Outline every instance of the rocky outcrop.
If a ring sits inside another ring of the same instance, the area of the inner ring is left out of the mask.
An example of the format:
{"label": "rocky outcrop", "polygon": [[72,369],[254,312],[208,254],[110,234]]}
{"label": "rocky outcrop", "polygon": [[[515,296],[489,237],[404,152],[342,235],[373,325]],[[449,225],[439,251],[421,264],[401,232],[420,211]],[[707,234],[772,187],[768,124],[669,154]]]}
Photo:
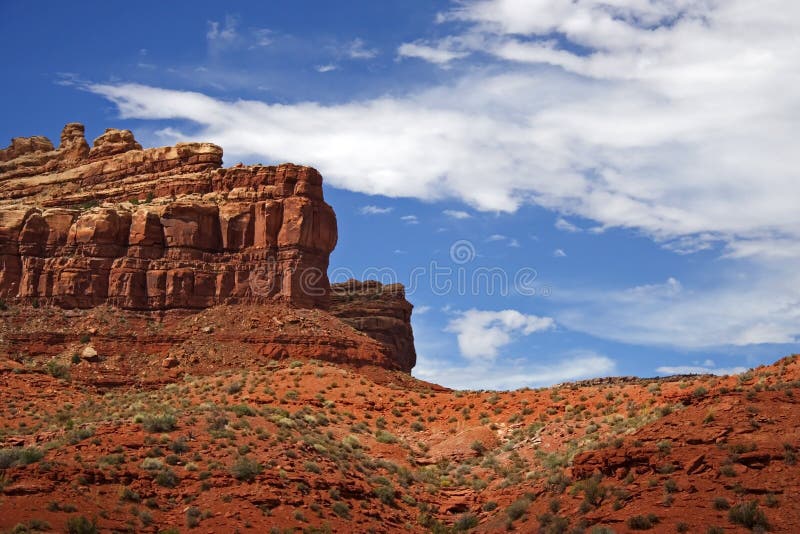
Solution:
{"label": "rocky outcrop", "polygon": [[57,150],[45,137],[17,138],[0,153],[0,298],[12,302],[50,304],[68,308],[86,308],[106,304],[133,310],[200,309],[219,304],[280,301],[303,307],[327,307],[329,297],[328,258],[337,241],[336,215],[322,197],[322,176],[312,168],[293,165],[222,167],[222,148],[208,143],[184,143],[169,147],[143,149],[128,130],[108,129],[89,146],[81,124],[67,124]]}
{"label": "rocky outcrop", "polygon": [[403,284],[382,284],[377,281],[363,281],[350,280],[346,282],[332,285],[331,290],[331,303],[330,312],[351,326],[384,344],[390,350],[393,361],[397,362],[401,369],[409,371],[413,368],[416,362],[413,334],[410,320],[413,307],[405,298],[405,290]]}

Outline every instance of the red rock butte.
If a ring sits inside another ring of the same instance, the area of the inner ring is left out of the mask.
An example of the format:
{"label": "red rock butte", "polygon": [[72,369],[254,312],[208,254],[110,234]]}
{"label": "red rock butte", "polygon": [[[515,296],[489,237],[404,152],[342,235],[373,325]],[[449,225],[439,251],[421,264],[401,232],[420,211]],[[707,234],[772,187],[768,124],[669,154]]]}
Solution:
{"label": "red rock butte", "polygon": [[[209,143],[180,143],[175,146],[143,149],[129,130],[108,129],[89,146],[81,123],[66,124],[57,148],[45,137],[14,138],[8,148],[0,150],[0,299],[14,304],[80,309],[109,305],[123,310],[154,313],[175,310],[202,310],[219,305],[282,303],[297,308],[329,309],[331,288],[327,275],[329,256],[337,242],[336,214],[323,198],[322,177],[314,168],[289,164],[222,167],[223,148]],[[398,353],[403,370],[410,370],[415,361],[410,325],[411,305],[406,302],[402,287],[387,286],[388,302],[363,311],[354,308],[366,299],[354,298],[337,306],[346,323],[366,333]],[[350,289],[359,293],[363,286],[354,284]]]}

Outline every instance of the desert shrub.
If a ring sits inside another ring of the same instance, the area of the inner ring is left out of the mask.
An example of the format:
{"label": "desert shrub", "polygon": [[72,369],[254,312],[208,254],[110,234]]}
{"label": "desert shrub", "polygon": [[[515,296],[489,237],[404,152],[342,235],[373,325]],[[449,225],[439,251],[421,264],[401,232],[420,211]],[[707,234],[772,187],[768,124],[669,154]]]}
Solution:
{"label": "desert shrub", "polygon": [[387,484],[383,484],[373,488],[373,492],[379,499],[379,500],[385,504],[392,506],[395,504],[395,490],[387,480]]}
{"label": "desert shrub", "polygon": [[720,474],[721,474],[728,477],[735,477],[738,475],[733,467],[734,466],[728,465],[722,465],[719,470]]}
{"label": "desert shrub", "polygon": [[165,469],[158,472],[154,480],[159,485],[164,487],[173,488],[177,486],[179,482],[177,475],[170,469]]}
{"label": "desert shrub", "polygon": [[262,466],[256,461],[246,456],[240,456],[233,464],[230,470],[232,476],[238,480],[243,481],[252,482],[258,474],[262,473]]}
{"label": "desert shrub", "polygon": [[608,490],[604,486],[600,485],[600,479],[597,477],[592,477],[584,482],[583,486],[585,498],[585,501],[591,505],[596,507],[600,505],[605,497]]}
{"label": "desert shrub", "polygon": [[315,462],[311,461],[306,461],[305,463],[304,461],[304,466],[307,471],[317,474],[321,473],[321,470],[319,466]]}
{"label": "desert shrub", "polygon": [[66,439],[69,444],[74,445],[88,438],[93,436],[95,432],[94,428],[87,427],[85,428],[76,429],[71,431],[66,434]]}
{"label": "desert shrub", "polygon": [[381,443],[393,444],[398,442],[398,438],[394,435],[389,432],[382,429],[379,429],[375,434],[376,440]]}
{"label": "desert shrub", "polygon": [[345,502],[337,501],[332,504],[332,511],[338,516],[342,518],[348,519],[350,516],[350,511],[349,507]]}
{"label": "desert shrub", "polygon": [[200,525],[201,515],[201,510],[195,506],[190,506],[186,511],[186,524],[188,528],[195,528]]}
{"label": "desert shrub", "polygon": [[168,414],[149,414],[143,416],[141,422],[144,429],[149,432],[154,433],[169,432],[175,429],[177,424],[177,419],[174,415]]}
{"label": "desert shrub", "polygon": [[492,511],[496,509],[498,505],[495,501],[487,501],[481,508],[485,511]]}
{"label": "desert shrub", "polygon": [[658,517],[654,514],[648,514],[647,516],[639,515],[628,518],[627,525],[631,530],[648,530],[652,528],[659,523]]}
{"label": "desert shrub", "polygon": [[256,412],[249,405],[243,404],[239,404],[231,407],[230,409],[233,413],[239,417],[244,417],[246,416],[251,417],[256,415]]}
{"label": "desert shrub", "polygon": [[756,527],[760,527],[765,530],[769,530],[769,525],[766,516],[763,511],[759,509],[757,501],[748,501],[750,502],[741,503],[734,506],[729,510],[729,520],[734,523],[752,529]]}
{"label": "desert shrub", "polygon": [[723,497],[715,497],[712,502],[714,509],[719,510],[726,510],[730,509],[730,505],[727,499]]}
{"label": "desert shrub", "polygon": [[68,534],[98,534],[100,531],[95,520],[89,521],[85,516],[74,516],[69,518],[68,518],[66,527]]}
{"label": "desert shrub", "polygon": [[457,521],[454,523],[453,528],[456,531],[466,531],[476,527],[478,524],[478,518],[473,514],[469,513],[465,513],[459,517]]}
{"label": "desert shrub", "polygon": [[6,469],[11,467],[28,465],[39,461],[44,455],[43,450],[32,447],[26,448],[20,447],[6,448],[0,450],[0,469]]}
{"label": "desert shrub", "polygon": [[229,384],[225,389],[225,391],[229,394],[236,394],[242,391],[243,387],[243,383],[237,381]]}
{"label": "desert shrub", "polygon": [[47,362],[45,369],[47,373],[51,376],[55,378],[64,379],[68,378],[69,374],[69,370],[67,366],[58,362],[58,361],[54,359]]}
{"label": "desert shrub", "polygon": [[136,503],[140,502],[140,495],[129,487],[127,486],[121,486],[119,493],[119,497],[121,501],[128,502]]}
{"label": "desert shrub", "polygon": [[528,498],[523,498],[515,501],[506,509],[506,513],[509,518],[513,521],[518,519],[522,517],[526,512],[530,506],[531,502]]}

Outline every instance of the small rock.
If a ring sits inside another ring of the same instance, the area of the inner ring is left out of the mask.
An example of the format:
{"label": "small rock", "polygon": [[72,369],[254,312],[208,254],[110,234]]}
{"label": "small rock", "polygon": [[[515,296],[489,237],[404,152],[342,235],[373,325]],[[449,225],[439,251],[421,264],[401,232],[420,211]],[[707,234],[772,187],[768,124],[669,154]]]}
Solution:
{"label": "small rock", "polygon": [[200,329],[204,333],[212,333],[214,330],[213,326],[206,326]]}
{"label": "small rock", "polygon": [[179,361],[174,357],[170,356],[162,360],[161,364],[163,368],[171,368],[175,367],[179,365]]}
{"label": "small rock", "polygon": [[82,359],[88,362],[96,362],[100,360],[99,356],[97,352],[91,345],[87,345],[83,350],[80,356]]}

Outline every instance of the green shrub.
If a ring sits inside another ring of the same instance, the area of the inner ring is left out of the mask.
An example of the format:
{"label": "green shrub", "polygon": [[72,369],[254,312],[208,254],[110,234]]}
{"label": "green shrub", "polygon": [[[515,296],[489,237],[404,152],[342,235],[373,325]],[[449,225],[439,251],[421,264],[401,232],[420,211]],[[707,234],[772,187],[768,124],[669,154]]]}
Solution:
{"label": "green shrub", "polygon": [[647,516],[639,515],[628,518],[627,525],[631,530],[648,530],[652,528],[659,523],[658,517],[654,514],[648,514]]}
{"label": "green shrub", "polygon": [[68,378],[69,374],[69,370],[67,366],[58,362],[58,361],[54,359],[47,362],[46,367],[46,373],[55,378],[62,379]]}
{"label": "green shrub", "polygon": [[158,472],[154,480],[159,485],[164,487],[173,488],[177,486],[179,482],[177,475],[170,469],[165,469]]}
{"label": "green shrub", "polygon": [[187,527],[191,529],[199,526],[201,518],[201,510],[195,506],[190,506],[186,511],[186,521]]}
{"label": "green shrub", "polygon": [[381,443],[393,444],[398,442],[398,438],[389,432],[382,429],[376,430],[375,436],[376,440]]}
{"label": "green shrub", "polygon": [[238,480],[243,481],[252,482],[258,474],[262,472],[263,468],[258,462],[246,456],[240,456],[233,464],[230,470],[232,476]]}
{"label": "green shrub", "polygon": [[239,417],[244,417],[246,416],[251,417],[256,415],[256,412],[249,405],[243,404],[238,404],[240,405],[235,405],[230,408],[231,411]]}
{"label": "green shrub", "polygon": [[749,501],[751,502],[741,503],[736,505],[731,508],[728,515],[730,521],[736,524],[752,529],[756,527],[760,527],[765,530],[769,530],[769,525],[766,516],[763,511],[759,509],[757,501]]}
{"label": "green shrub", "polygon": [[147,431],[152,433],[161,432],[169,432],[175,429],[177,424],[177,419],[174,415],[168,414],[160,414],[158,415],[145,415],[142,420],[143,428]]}
{"label": "green shrub", "polygon": [[95,520],[90,521],[83,516],[74,516],[67,519],[67,530],[68,534],[99,534],[100,531]]}
{"label": "green shrub", "polygon": [[466,531],[476,527],[478,524],[478,518],[474,514],[466,513],[461,515],[458,520],[454,523],[453,528],[456,531]]}
{"label": "green shrub", "polygon": [[139,494],[127,486],[123,486],[120,490],[119,495],[120,500],[126,502],[138,503],[141,499]]}
{"label": "green shrub", "polygon": [[727,499],[723,497],[715,497],[713,500],[713,505],[714,509],[719,510],[726,510],[730,509],[730,505]]}
{"label": "green shrub", "polygon": [[350,515],[350,511],[349,507],[345,502],[337,501],[332,504],[332,511],[338,516],[342,518],[349,519]]}
{"label": "green shrub", "polygon": [[515,501],[506,509],[506,513],[512,521],[516,520],[522,517],[526,512],[530,506],[531,502],[528,498],[523,498]]}
{"label": "green shrub", "polygon": [[5,469],[17,466],[23,466],[37,462],[45,455],[41,449],[30,447],[26,448],[18,447],[0,449],[0,469]]}

